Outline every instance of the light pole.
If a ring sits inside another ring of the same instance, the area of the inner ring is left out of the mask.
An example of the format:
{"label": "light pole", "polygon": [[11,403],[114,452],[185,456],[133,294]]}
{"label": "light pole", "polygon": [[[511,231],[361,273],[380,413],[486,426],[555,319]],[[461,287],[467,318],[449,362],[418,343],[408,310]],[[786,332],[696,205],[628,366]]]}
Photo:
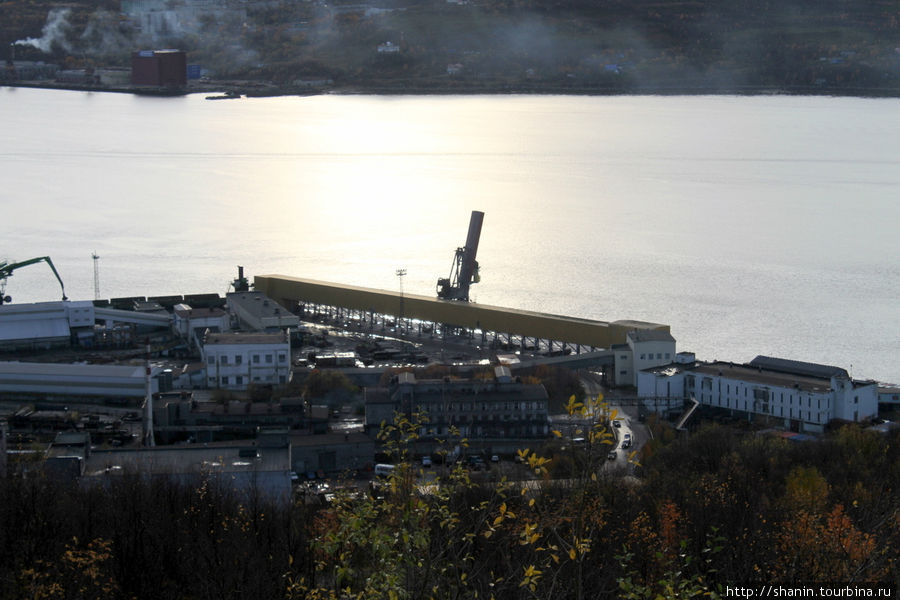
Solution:
{"label": "light pole", "polygon": [[[398,322],[402,323],[403,317],[404,308],[403,283],[402,285],[403,277],[407,274],[407,270],[403,268],[399,268],[395,272],[399,280],[400,290],[400,314],[398,318]],[[398,332],[402,333],[402,324],[398,324]]]}

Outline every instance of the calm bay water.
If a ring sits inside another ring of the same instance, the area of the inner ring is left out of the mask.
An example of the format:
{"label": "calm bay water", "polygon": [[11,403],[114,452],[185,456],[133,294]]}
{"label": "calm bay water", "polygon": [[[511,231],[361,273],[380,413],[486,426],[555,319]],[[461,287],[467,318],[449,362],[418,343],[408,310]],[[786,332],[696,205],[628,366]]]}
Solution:
{"label": "calm bay water", "polygon": [[[486,212],[479,253],[483,281],[472,289],[477,302],[606,320],[639,319],[669,324],[681,350],[695,351],[699,358],[745,361],[760,353],[851,368],[854,376],[900,382],[900,105],[897,99],[778,97],[566,97],[540,96],[424,97],[325,96],[207,101],[201,96],[154,98],[128,95],[0,88],[2,202],[5,228],[0,257],[15,260],[51,255],[73,300],[94,298],[92,251],[99,255],[101,297],[225,292],[240,263],[249,275],[275,273],[398,290],[397,268],[405,268],[404,291],[432,296],[437,278],[448,276],[454,249],[464,243],[471,209]],[[17,270],[6,288],[16,303],[59,299],[59,286],[44,264]]]}

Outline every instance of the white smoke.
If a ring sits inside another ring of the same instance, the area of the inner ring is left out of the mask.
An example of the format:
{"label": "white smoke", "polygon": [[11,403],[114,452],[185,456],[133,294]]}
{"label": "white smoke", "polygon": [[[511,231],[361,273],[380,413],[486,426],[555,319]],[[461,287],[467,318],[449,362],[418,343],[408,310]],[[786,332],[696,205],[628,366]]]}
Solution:
{"label": "white smoke", "polygon": [[130,36],[119,28],[119,19],[117,14],[102,10],[96,10],[89,18],[84,30],[79,39],[79,45],[92,55],[103,57],[129,54],[134,47],[134,43]]}
{"label": "white smoke", "polygon": [[56,8],[51,10],[48,14],[47,20],[42,30],[42,36],[39,38],[29,38],[13,42],[18,45],[29,45],[39,49],[48,54],[55,43],[67,52],[71,51],[71,46],[67,39],[67,35],[72,28],[71,24],[67,21],[71,11],[67,8]]}

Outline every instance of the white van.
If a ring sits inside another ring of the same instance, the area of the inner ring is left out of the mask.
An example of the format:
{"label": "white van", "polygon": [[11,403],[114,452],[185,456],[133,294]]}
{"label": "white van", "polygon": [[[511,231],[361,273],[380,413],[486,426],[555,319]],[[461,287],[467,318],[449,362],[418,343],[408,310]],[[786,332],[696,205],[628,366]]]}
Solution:
{"label": "white van", "polygon": [[376,464],[374,468],[374,473],[375,477],[386,477],[390,475],[393,471],[395,469],[395,465],[387,464]]}

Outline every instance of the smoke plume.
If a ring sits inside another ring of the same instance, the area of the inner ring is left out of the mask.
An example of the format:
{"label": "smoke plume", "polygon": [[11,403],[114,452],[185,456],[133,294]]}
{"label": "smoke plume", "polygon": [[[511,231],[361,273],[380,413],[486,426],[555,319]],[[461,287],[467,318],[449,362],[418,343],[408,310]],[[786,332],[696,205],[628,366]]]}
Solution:
{"label": "smoke plume", "polygon": [[13,42],[18,45],[28,45],[37,48],[46,53],[50,52],[54,44],[68,52],[71,51],[71,46],[67,39],[67,34],[71,31],[72,27],[68,20],[71,10],[67,8],[54,8],[48,14],[47,21],[42,30],[42,34],[40,38],[29,38]]}

